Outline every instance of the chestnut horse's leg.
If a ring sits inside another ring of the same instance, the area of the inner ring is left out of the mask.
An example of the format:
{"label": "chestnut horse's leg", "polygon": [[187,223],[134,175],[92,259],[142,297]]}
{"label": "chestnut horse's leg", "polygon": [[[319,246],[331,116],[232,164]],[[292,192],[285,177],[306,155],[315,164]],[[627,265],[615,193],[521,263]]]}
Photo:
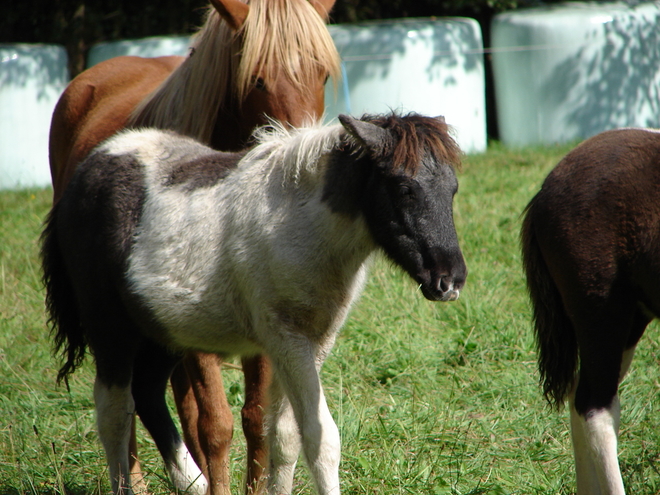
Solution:
{"label": "chestnut horse's leg", "polygon": [[149,493],[144,475],[141,470],[140,463],[138,457],[136,435],[136,415],[133,414],[129,444],[129,468],[131,483],[133,490],[136,495],[146,495]]}
{"label": "chestnut horse's leg", "polygon": [[265,483],[261,482],[268,459],[268,450],[264,434],[264,416],[268,391],[271,381],[271,364],[263,354],[249,358],[243,358],[242,363],[245,381],[245,403],[242,409],[242,424],[247,444],[247,465],[246,494],[260,493],[266,488]]}
{"label": "chestnut horse's leg", "polygon": [[[186,442],[198,464],[202,469],[216,493],[221,493],[225,486],[229,489],[229,450],[233,432],[233,419],[225,394],[217,355],[201,354],[186,356],[183,364],[175,369],[171,381]],[[267,393],[271,378],[270,364],[263,355],[242,360],[245,377],[245,404],[241,411],[243,428],[247,444],[247,464],[246,493],[260,493],[266,484],[260,483],[267,461],[268,451],[264,436],[264,413]]]}
{"label": "chestnut horse's leg", "polygon": [[[183,361],[188,378],[188,390],[181,388],[187,384],[180,376],[171,381],[179,407],[179,412],[186,435],[186,439],[190,439],[189,447],[198,451],[195,455],[203,459],[202,464],[209,483],[210,495],[230,495],[229,453],[233,432],[233,416],[226,398],[217,355],[205,353],[187,353]],[[197,403],[195,407],[188,403],[193,400]],[[179,376],[182,370],[178,370]],[[185,399],[181,403],[179,399]]]}
{"label": "chestnut horse's leg", "polygon": [[194,393],[183,361],[175,367],[170,378],[170,382],[182,428],[185,442],[189,449],[195,461],[205,474],[208,475],[206,455],[200,445],[198,435],[198,419],[199,413]]}

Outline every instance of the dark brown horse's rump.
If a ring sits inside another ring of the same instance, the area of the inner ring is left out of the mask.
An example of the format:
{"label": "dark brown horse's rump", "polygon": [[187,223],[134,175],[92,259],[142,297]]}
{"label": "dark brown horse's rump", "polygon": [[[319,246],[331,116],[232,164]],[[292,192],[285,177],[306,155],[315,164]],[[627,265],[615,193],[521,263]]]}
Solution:
{"label": "dark brown horse's rump", "polygon": [[619,417],[618,385],[631,362],[635,347],[651,319],[660,313],[660,132],[642,129],[621,129],[602,133],[587,140],[566,155],[545,180],[540,190],[526,208],[521,235],[523,262],[532,304],[534,324],[539,353],[539,367],[544,394],[551,403],[560,406],[567,398],[571,404],[572,426],[577,462],[578,492],[624,493],[618,465],[616,447]]}

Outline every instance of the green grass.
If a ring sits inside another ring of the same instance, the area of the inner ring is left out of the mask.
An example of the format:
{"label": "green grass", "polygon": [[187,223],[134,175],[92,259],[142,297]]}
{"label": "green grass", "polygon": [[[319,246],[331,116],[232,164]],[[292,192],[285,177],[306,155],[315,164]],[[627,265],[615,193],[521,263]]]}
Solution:
{"label": "green grass", "polygon": [[[366,290],[354,309],[322,373],[326,396],[342,435],[341,487],[346,494],[569,494],[575,491],[571,448],[566,411],[556,413],[547,407],[539,391],[529,310],[520,263],[518,240],[521,212],[549,170],[570,147],[510,151],[494,144],[485,155],[466,156],[454,208],[457,229],[470,274],[460,300],[454,303],[429,303],[405,275],[381,258],[376,258]],[[71,378],[70,392],[54,383],[58,362],[50,356],[50,343],[45,324],[38,258],[38,234],[50,202],[50,191],[0,192],[0,435],[0,494],[101,494],[109,491],[104,457],[95,432],[92,396],[93,365],[89,361]],[[651,327],[641,342],[631,372],[622,385],[622,421],[619,456],[629,494],[660,493],[660,371],[657,326]],[[166,494],[172,491],[150,437],[139,431],[140,452],[153,494]],[[240,493],[244,453],[241,435],[237,429],[233,451],[233,493]],[[237,423],[242,393],[240,372],[227,369],[225,376]],[[296,493],[314,493],[307,471],[302,462],[296,474]]]}

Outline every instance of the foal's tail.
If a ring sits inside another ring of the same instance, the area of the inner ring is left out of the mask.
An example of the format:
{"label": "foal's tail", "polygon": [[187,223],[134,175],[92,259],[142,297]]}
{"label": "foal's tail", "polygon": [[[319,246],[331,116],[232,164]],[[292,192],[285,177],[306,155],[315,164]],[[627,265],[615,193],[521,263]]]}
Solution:
{"label": "foal's tail", "polygon": [[545,397],[551,405],[559,408],[572,390],[578,366],[578,348],[573,325],[565,311],[560,294],[552,278],[539,246],[535,231],[539,226],[534,224],[534,208],[536,198],[533,198],[525,211],[521,234],[523,266],[526,273],[528,289],[532,305],[533,317],[538,353],[538,363],[541,383]]}
{"label": "foal's tail", "polygon": [[66,381],[69,374],[73,373],[81,363],[85,355],[86,347],[86,342],[81,324],[72,284],[67,272],[58,240],[57,215],[57,205],[55,205],[47,217],[41,239],[42,244],[41,251],[43,274],[43,282],[46,289],[46,307],[48,314],[48,321],[54,341],[55,353],[62,352],[66,357],[66,361],[60,369],[57,376],[57,382]]}

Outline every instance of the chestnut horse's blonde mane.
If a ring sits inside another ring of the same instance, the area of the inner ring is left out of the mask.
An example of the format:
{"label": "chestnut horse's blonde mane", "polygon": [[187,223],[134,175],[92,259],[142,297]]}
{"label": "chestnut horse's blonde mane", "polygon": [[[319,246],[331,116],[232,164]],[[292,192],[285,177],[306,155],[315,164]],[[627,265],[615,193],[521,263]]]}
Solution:
{"label": "chestnut horse's blonde mane", "polygon": [[158,88],[141,102],[131,116],[128,126],[149,126],[174,130],[209,144],[219,109],[231,98],[240,103],[254,85],[254,76],[259,75],[267,86],[279,76],[287,78],[301,94],[307,93],[314,79],[326,73],[333,77],[339,75],[339,56],[324,21],[308,0],[251,0],[249,12],[243,25],[238,31],[233,31],[214,9],[210,6],[205,24],[195,36],[190,55]]}

